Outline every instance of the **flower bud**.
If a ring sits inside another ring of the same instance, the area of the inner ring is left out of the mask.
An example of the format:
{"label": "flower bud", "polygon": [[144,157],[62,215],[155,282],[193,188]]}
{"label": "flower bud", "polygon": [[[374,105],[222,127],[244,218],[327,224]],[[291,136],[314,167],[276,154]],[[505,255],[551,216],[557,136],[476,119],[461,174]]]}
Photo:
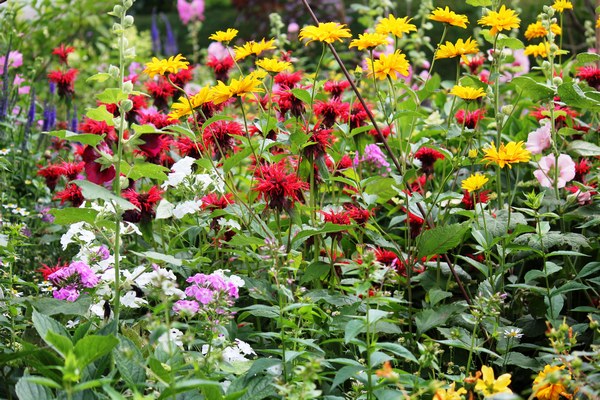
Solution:
{"label": "flower bud", "polygon": [[127,81],[123,83],[123,91],[128,94],[132,92],[133,90],[133,84],[131,81]]}
{"label": "flower bud", "polygon": [[134,20],[133,16],[129,15],[126,15],[123,21],[123,26],[127,28],[128,27],[132,26],[134,24]]}
{"label": "flower bud", "polygon": [[118,34],[122,32],[123,31],[123,27],[122,25],[118,23],[114,23],[112,27],[112,32],[116,34]]}
{"label": "flower bud", "polygon": [[557,86],[561,85],[563,82],[562,78],[558,76],[557,76],[553,78],[553,84]]}
{"label": "flower bud", "polygon": [[513,112],[514,108],[514,106],[512,105],[506,105],[501,107],[501,113],[508,116],[509,115]]}
{"label": "flower bud", "polygon": [[123,2],[123,6],[127,9],[131,8],[133,4],[133,0],[124,0]]}
{"label": "flower bud", "polygon": [[133,107],[133,103],[131,100],[127,99],[120,102],[119,109],[124,112],[129,112]]}
{"label": "flower bud", "polygon": [[120,71],[119,68],[113,65],[110,65],[108,69],[108,73],[110,74],[112,78],[116,79],[120,79],[119,78]]}
{"label": "flower bud", "polygon": [[115,15],[121,15],[121,14],[123,11],[123,7],[120,5],[115,5],[112,12]]}

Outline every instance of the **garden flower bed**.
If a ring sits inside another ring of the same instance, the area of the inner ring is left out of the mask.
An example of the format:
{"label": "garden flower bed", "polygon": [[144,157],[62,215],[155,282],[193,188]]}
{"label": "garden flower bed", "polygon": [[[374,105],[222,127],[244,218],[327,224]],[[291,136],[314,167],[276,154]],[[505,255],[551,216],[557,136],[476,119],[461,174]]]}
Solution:
{"label": "garden flower bed", "polygon": [[[189,56],[179,53],[169,20],[153,15],[152,32],[138,32],[131,12],[132,0],[113,1],[108,16],[69,9],[64,4],[5,5],[0,11],[4,22],[14,27],[1,36],[0,167],[4,191],[0,196],[0,302],[1,374],[0,397],[12,399],[438,399],[598,399],[600,394],[599,164],[600,59],[593,34],[600,22],[593,14],[587,24],[591,50],[571,52],[563,44],[566,16],[575,11],[570,0],[540,6],[536,21],[526,25],[517,6],[490,0],[467,0],[477,18],[423,2],[410,18],[381,7],[363,15],[364,31],[353,31],[342,21],[319,21],[306,1],[302,1],[310,20],[286,27],[280,15],[270,15],[271,35],[247,41],[231,26],[210,34],[208,49],[199,45],[205,2],[178,0],[178,8],[192,44]],[[89,42],[67,38],[48,49],[47,31],[58,24],[88,31]],[[84,6],[99,11],[105,6],[85,0]],[[440,28],[441,38],[429,34],[433,27]],[[170,33],[161,41],[160,26]]]}

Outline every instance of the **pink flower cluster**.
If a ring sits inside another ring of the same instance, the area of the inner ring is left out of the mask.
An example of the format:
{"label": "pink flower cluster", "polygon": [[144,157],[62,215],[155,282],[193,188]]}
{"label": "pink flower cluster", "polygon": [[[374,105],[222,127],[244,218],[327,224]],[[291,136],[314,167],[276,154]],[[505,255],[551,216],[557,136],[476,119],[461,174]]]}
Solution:
{"label": "pink flower cluster", "polygon": [[99,283],[99,278],[90,267],[90,266],[81,261],[76,261],[65,267],[59,269],[48,276],[48,280],[54,285],[57,286],[53,293],[54,298],[61,300],[65,300],[73,302],[78,299],[82,290],[95,287]]}
{"label": "pink flower cluster", "polygon": [[192,315],[198,313],[201,309],[214,309],[218,315],[226,312],[225,307],[233,305],[235,299],[239,298],[239,287],[243,286],[243,281],[237,277],[233,276],[230,279],[218,271],[209,275],[199,273],[190,277],[186,281],[191,284],[185,290],[186,299],[178,300],[173,307],[173,311],[177,313]]}
{"label": "pink flower cluster", "polygon": [[197,20],[202,21],[204,20],[204,11],[205,7],[204,0],[192,0],[190,3],[186,0],[177,0],[177,7],[180,18],[183,24],[187,25],[191,21]]}
{"label": "pink flower cluster", "polygon": [[391,172],[390,164],[386,159],[384,154],[377,144],[370,144],[365,147],[363,157],[359,157],[358,154],[355,156],[354,163],[355,166],[362,162],[369,163],[373,165],[377,168],[386,168],[387,172]]}

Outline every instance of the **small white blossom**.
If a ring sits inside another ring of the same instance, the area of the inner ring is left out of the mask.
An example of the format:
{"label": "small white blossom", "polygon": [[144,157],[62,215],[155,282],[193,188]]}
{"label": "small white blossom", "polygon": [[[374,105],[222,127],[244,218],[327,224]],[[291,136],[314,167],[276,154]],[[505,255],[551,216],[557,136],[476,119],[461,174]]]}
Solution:
{"label": "small white blossom", "polygon": [[194,213],[200,210],[202,204],[202,200],[190,200],[182,203],[177,204],[173,211],[173,216],[178,219],[182,219],[185,215]]}
{"label": "small white blossom", "polygon": [[9,154],[11,150],[7,148],[3,148],[1,149],[0,150],[0,155],[7,155]]}
{"label": "small white blossom", "polygon": [[256,355],[255,351],[252,348],[249,344],[239,339],[235,339],[235,343],[241,352],[245,355]]}
{"label": "small white blossom", "polygon": [[175,206],[167,200],[163,199],[158,203],[158,205],[156,210],[156,214],[155,219],[165,219],[169,218],[173,216],[173,210]]}
{"label": "small white blossom", "polygon": [[512,329],[508,329],[504,330],[504,337],[508,339],[509,338],[515,338],[519,339],[525,335],[521,333],[522,331],[522,329],[518,328],[510,328]]}
{"label": "small white blossom", "polygon": [[147,303],[148,302],[144,299],[136,296],[136,295],[135,291],[129,291],[123,296],[121,296],[120,301],[123,306],[130,308],[140,308],[141,306],[142,305]]}
{"label": "small white blossom", "polygon": [[171,171],[172,171],[168,176],[167,180],[161,185],[164,190],[170,186],[175,187],[179,186],[185,179],[187,177],[192,174],[192,165],[197,161],[193,158],[187,156],[182,159],[178,161],[172,166]]}
{"label": "small white blossom", "polygon": [[219,218],[218,222],[221,227],[225,227],[241,230],[241,225],[236,221],[232,219]]}
{"label": "small white blossom", "polygon": [[85,229],[87,225],[85,222],[80,222],[78,223],[72,224],[65,234],[62,235],[61,240],[62,249],[65,250],[70,243],[77,241],[87,244],[91,243],[95,239],[95,235],[91,230]]}
{"label": "small white blossom", "polygon": [[177,329],[173,328],[161,335],[158,340],[158,343],[161,349],[168,352],[169,350],[169,342],[173,344],[182,349],[183,349],[183,343],[181,339],[184,335],[182,331]]}

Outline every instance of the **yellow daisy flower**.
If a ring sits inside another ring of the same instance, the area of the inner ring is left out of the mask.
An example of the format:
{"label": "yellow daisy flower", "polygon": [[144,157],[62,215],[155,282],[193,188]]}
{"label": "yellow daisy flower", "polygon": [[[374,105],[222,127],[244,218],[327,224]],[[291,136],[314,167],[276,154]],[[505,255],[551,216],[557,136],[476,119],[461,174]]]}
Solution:
{"label": "yellow daisy flower", "polygon": [[261,81],[269,74],[264,70],[260,69],[256,69],[247,75],[247,77],[249,77],[254,80],[261,80]]}
{"label": "yellow daisy flower", "polygon": [[375,74],[376,79],[385,80],[388,76],[393,80],[397,80],[397,74],[407,76],[409,72],[409,63],[405,55],[398,50],[397,50],[392,54],[387,55],[385,54],[381,54],[380,58],[372,62],[371,60],[367,60],[368,66],[368,71],[369,75]]}
{"label": "yellow daisy flower", "polygon": [[481,88],[476,88],[464,86],[456,85],[451,89],[450,94],[457,96],[466,101],[474,100],[485,96],[485,91]]}
{"label": "yellow daisy flower", "polygon": [[450,10],[447,5],[444,10],[440,7],[439,7],[432,11],[429,16],[428,19],[439,22],[447,23],[450,25],[457,26],[465,29],[468,22],[468,16],[461,14],[457,14]]}
{"label": "yellow daisy flower", "polygon": [[225,43],[229,42],[234,39],[237,35],[239,30],[235,29],[229,28],[225,31],[218,31],[213,34],[209,36],[209,39],[220,42],[225,42]]}
{"label": "yellow daisy flower", "polygon": [[534,57],[540,57],[545,58],[548,56],[549,48],[549,44],[546,42],[542,42],[535,45],[529,45],[525,47],[524,54],[526,55],[530,55]]}
{"label": "yellow daisy flower", "polygon": [[240,96],[240,97],[253,92],[263,92],[263,89],[259,87],[263,82],[255,76],[257,75],[249,74],[241,79],[232,79],[229,85],[227,85],[221,81],[218,81],[217,85],[211,88],[207,96],[208,101],[211,101],[215,104],[220,104],[236,96]]}
{"label": "yellow daisy flower", "polygon": [[404,34],[410,33],[412,31],[418,31],[415,25],[408,23],[413,19],[408,17],[398,18],[394,17],[391,13],[387,18],[382,18],[378,23],[375,28],[376,32],[382,34],[392,34],[400,39]]}
{"label": "yellow daisy flower", "polygon": [[511,374],[504,374],[495,379],[494,372],[492,368],[483,365],[481,371],[483,379],[478,379],[474,390],[481,393],[485,396],[489,396],[500,393],[512,393],[511,389],[507,387],[511,382]]}
{"label": "yellow daisy flower", "polygon": [[435,59],[452,58],[459,56],[463,56],[467,54],[475,54],[479,51],[477,42],[469,38],[465,41],[462,39],[458,39],[455,45],[447,40],[446,44],[440,45],[435,55]]}
{"label": "yellow daisy flower", "polygon": [[467,178],[462,181],[461,188],[468,191],[470,193],[478,190],[482,188],[489,180],[486,176],[479,173],[471,175]]}
{"label": "yellow daisy flower", "polygon": [[499,11],[491,11],[485,16],[481,18],[478,22],[481,25],[490,27],[490,33],[494,35],[503,30],[509,30],[515,28],[519,28],[520,19],[518,17],[515,11],[511,9],[507,9],[506,6],[502,5]]}
{"label": "yellow daisy flower", "polygon": [[[527,28],[525,35],[526,39],[531,40],[535,38],[540,38],[545,37],[548,33],[547,29],[542,26],[541,20],[531,24]],[[551,30],[555,35],[559,35],[563,32],[558,24],[551,24]]]}
{"label": "yellow daisy flower", "polygon": [[570,373],[563,374],[557,373],[565,368],[564,366],[554,366],[546,365],[543,371],[540,371],[538,375],[534,380],[533,385],[533,392],[535,397],[540,400],[558,400],[562,397],[570,399],[574,396],[568,393],[565,384],[572,379]]}
{"label": "yellow daisy flower", "polygon": [[180,71],[179,70],[188,68],[189,62],[180,54],[170,57],[167,59],[160,59],[153,57],[151,62],[146,63],[146,67],[143,72],[147,74],[152,78],[157,75],[165,75],[171,73],[176,73]]}
{"label": "yellow daisy flower", "polygon": [[260,42],[250,41],[241,46],[234,46],[235,54],[235,60],[238,61],[243,59],[251,55],[259,56],[263,52],[267,50],[271,50],[276,48],[274,44],[275,40],[273,39],[266,41],[263,38]]}
{"label": "yellow daisy flower", "polygon": [[299,40],[309,39],[305,45],[313,41],[317,41],[329,43],[333,43],[336,41],[342,41],[343,38],[348,38],[352,37],[350,31],[345,24],[340,24],[336,22],[329,22],[325,23],[321,23],[317,26],[311,25],[302,28],[299,34]]}
{"label": "yellow daisy flower", "polygon": [[184,116],[192,114],[193,110],[208,102],[208,96],[210,88],[208,86],[204,86],[196,95],[190,96],[189,101],[185,96],[181,96],[178,101],[172,104],[171,109],[171,113],[169,113],[169,117],[173,119],[179,119]]}
{"label": "yellow daisy flower", "polygon": [[211,87],[209,93],[209,100],[213,102],[215,105],[220,104],[228,100],[233,96],[230,87],[223,82],[222,81],[218,81],[216,86]]}
{"label": "yellow daisy flower", "polygon": [[360,51],[367,49],[376,47],[380,45],[388,45],[388,38],[386,35],[378,33],[366,33],[364,34],[359,34],[359,38],[351,41],[349,47],[357,47]]}
{"label": "yellow daisy flower", "polygon": [[453,382],[448,389],[438,389],[434,395],[432,400],[462,400],[462,395],[468,393],[463,387],[455,391],[455,383]]}
{"label": "yellow daisy flower", "polygon": [[255,64],[259,67],[269,72],[277,73],[286,70],[290,69],[292,65],[290,62],[281,61],[276,58],[262,58],[264,59],[257,60]]}
{"label": "yellow daisy flower", "polygon": [[554,4],[551,7],[555,10],[561,13],[566,9],[573,9],[573,5],[571,1],[565,0],[555,0]]}
{"label": "yellow daisy flower", "polygon": [[504,145],[502,142],[497,150],[493,141],[489,147],[483,149],[485,155],[482,159],[488,161],[487,165],[494,162],[502,168],[507,165],[510,168],[512,168],[512,164],[529,161],[531,157],[531,152],[524,148],[524,142],[522,141],[516,142],[512,141]]}

